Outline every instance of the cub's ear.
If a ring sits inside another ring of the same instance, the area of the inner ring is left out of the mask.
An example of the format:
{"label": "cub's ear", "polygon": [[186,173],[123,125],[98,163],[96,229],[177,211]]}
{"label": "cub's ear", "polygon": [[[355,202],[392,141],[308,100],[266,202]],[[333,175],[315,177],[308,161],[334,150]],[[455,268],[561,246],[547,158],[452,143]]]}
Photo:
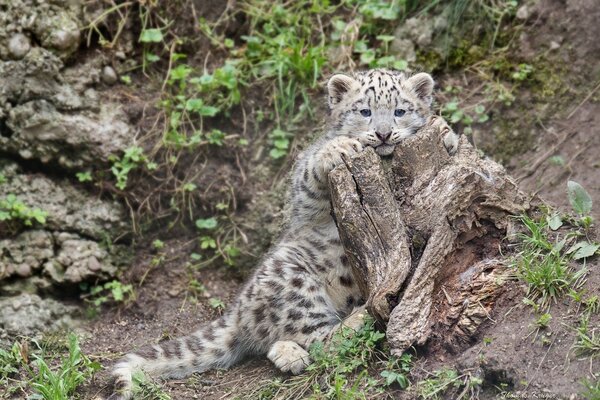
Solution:
{"label": "cub's ear", "polygon": [[417,97],[428,105],[431,105],[433,98],[432,96],[434,84],[433,78],[429,74],[425,73],[418,73],[406,80],[405,85],[407,89],[412,91]]}
{"label": "cub's ear", "polygon": [[350,89],[357,83],[355,79],[347,75],[343,74],[335,74],[329,79],[327,84],[328,96],[328,101],[330,108],[331,108],[340,102]]}

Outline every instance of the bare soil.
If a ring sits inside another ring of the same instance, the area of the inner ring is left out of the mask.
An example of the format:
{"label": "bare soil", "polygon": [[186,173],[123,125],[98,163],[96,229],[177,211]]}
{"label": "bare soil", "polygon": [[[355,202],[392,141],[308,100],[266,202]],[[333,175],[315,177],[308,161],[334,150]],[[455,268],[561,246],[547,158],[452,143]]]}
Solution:
{"label": "bare soil", "polygon": [[[542,121],[514,127],[516,141],[520,135],[531,135],[531,144],[521,153],[505,163],[510,173],[521,180],[522,189],[567,212],[570,208],[566,194],[566,182],[571,179],[583,184],[596,202],[592,213],[596,221],[600,221],[600,92],[597,86],[600,81],[600,6],[596,0],[543,0],[535,7],[532,15],[522,28],[520,58],[530,61],[541,54],[566,72],[559,77],[567,91],[545,100],[554,114]],[[487,322],[479,329],[471,343],[454,348],[442,347],[422,348],[412,374],[413,381],[427,377],[427,372],[446,366],[464,371],[481,372],[485,382],[480,398],[487,399],[500,398],[502,389],[514,391],[524,398],[579,399],[582,389],[580,380],[600,374],[599,363],[577,357],[573,352],[574,328],[578,323],[575,305],[566,299],[551,306],[552,321],[547,329],[536,331],[534,324],[537,317],[521,302],[525,293],[523,286],[514,280],[507,284]],[[207,296],[196,298],[188,289],[190,273],[183,263],[190,249],[183,239],[166,241],[167,257],[173,259],[154,268],[150,266],[151,250],[140,251],[131,274],[137,284],[137,298],[132,304],[118,309],[108,309],[82,328],[90,334],[82,346],[85,353],[99,360],[107,367],[122,354],[143,345],[193,332],[198,325],[217,316],[219,311],[210,307]],[[213,371],[181,381],[168,381],[163,386],[173,399],[225,399],[239,397],[265,380],[283,376],[263,360],[251,360],[227,371]],[[242,281],[224,267],[197,271],[192,276],[205,285],[209,294],[229,304],[237,294]],[[104,370],[83,391],[84,398],[102,398],[110,393],[110,381]],[[600,294],[600,263],[597,259],[587,265],[590,271],[586,285],[589,294]],[[524,112],[523,121],[535,121],[535,115],[539,110],[517,101],[512,113]],[[516,97],[526,103],[531,97],[530,89],[524,87]],[[400,394],[390,392],[390,397],[416,398],[414,390]],[[268,190],[272,183],[268,179],[253,188],[259,192]],[[443,79],[462,79],[462,71],[454,71]],[[565,165],[549,162],[549,156],[562,156]],[[248,200],[248,209],[261,206],[255,198]],[[481,133],[483,140],[493,141],[491,130]],[[600,323],[597,316],[589,323],[597,327]],[[495,115],[494,124],[501,120],[503,115]],[[280,218],[274,211],[270,218]],[[269,206],[276,209],[281,203]]]}

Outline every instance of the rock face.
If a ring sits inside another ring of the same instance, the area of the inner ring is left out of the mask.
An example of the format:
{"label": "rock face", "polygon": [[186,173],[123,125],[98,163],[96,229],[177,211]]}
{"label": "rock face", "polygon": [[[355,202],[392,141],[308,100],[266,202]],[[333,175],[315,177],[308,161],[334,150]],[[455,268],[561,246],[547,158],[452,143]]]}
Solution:
{"label": "rock face", "polygon": [[[75,173],[97,169],[108,169],[111,155],[119,156],[134,143],[134,132],[119,105],[110,100],[102,91],[117,82],[118,75],[99,52],[76,53],[82,43],[85,2],[56,0],[13,0],[1,2],[0,17],[0,296],[20,296],[0,299],[0,336],[19,334],[29,336],[43,328],[57,328],[73,309],[48,298],[43,299],[32,293],[50,293],[67,289],[76,294],[80,283],[93,283],[114,278],[127,259],[127,246],[116,241],[127,233],[129,226],[128,216],[122,204],[90,192],[74,181]],[[5,200],[12,199],[27,210],[40,210],[46,214],[45,222],[24,220]]]}
{"label": "rock face", "polygon": [[[66,180],[53,180],[41,174],[26,174],[14,163],[0,161],[0,173],[4,178],[4,183],[0,187],[0,199],[12,194],[22,203],[30,209],[40,209],[47,213],[46,224],[36,224],[33,229],[24,231],[15,236],[0,241],[0,281],[9,278],[25,278],[29,280],[28,288],[46,289],[54,285],[77,284],[83,282],[113,277],[117,271],[117,265],[122,264],[123,246],[116,245],[109,250],[103,242],[111,243],[113,239],[126,233],[128,226],[126,216],[121,205],[114,201],[101,200],[74,186]],[[4,285],[0,292],[18,292],[24,285]]]}
{"label": "rock face", "polygon": [[74,307],[67,306],[51,299],[43,299],[36,295],[26,294],[21,295],[7,298],[0,298],[0,344],[5,341],[10,342],[8,338],[19,335],[27,337],[36,337],[41,332],[56,330],[73,326],[73,320],[70,315],[75,311]]}

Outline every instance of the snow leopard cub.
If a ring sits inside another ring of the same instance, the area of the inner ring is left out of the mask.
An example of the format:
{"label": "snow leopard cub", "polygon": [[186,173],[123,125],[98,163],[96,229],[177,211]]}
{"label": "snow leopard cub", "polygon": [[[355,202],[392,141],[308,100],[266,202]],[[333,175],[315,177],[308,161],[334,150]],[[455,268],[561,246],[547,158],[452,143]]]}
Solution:
{"label": "snow leopard cub", "polygon": [[[330,116],[327,133],[307,149],[295,165],[292,186],[292,213],[289,226],[277,243],[263,260],[234,303],[222,317],[202,327],[188,336],[146,347],[127,355],[114,366],[112,373],[116,379],[116,391],[112,398],[131,398],[133,372],[141,371],[154,376],[179,378],[212,368],[227,368],[245,356],[265,354],[280,370],[298,374],[310,363],[307,349],[312,342],[324,339],[356,306],[364,302],[354,281],[331,214],[327,180],[328,172],[342,162],[342,156],[351,156],[370,145],[382,156],[391,154],[394,146],[426,124],[431,114],[430,108],[434,83],[430,75],[422,73],[409,77],[391,70],[375,69],[351,75],[335,74],[327,83]],[[448,128],[444,141],[449,152],[455,152],[458,141],[457,136]]]}

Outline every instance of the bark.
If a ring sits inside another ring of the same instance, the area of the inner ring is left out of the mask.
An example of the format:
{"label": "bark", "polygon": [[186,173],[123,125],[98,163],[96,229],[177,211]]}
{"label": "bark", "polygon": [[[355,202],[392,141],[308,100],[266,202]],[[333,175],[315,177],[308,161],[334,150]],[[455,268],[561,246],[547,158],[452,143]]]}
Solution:
{"label": "bark", "polygon": [[443,145],[442,136],[449,129],[441,118],[436,118],[414,136],[405,140],[396,147],[391,162],[382,160],[370,147],[330,172],[329,181],[334,214],[342,242],[370,314],[387,327],[387,337],[394,354],[399,354],[412,345],[424,344],[428,339],[437,340],[449,346],[455,346],[468,339],[489,315],[495,298],[501,288],[502,262],[495,259],[501,242],[511,222],[511,216],[523,213],[528,207],[527,199],[501,165],[490,159],[481,157],[465,137],[461,136],[458,151],[451,156]]}

